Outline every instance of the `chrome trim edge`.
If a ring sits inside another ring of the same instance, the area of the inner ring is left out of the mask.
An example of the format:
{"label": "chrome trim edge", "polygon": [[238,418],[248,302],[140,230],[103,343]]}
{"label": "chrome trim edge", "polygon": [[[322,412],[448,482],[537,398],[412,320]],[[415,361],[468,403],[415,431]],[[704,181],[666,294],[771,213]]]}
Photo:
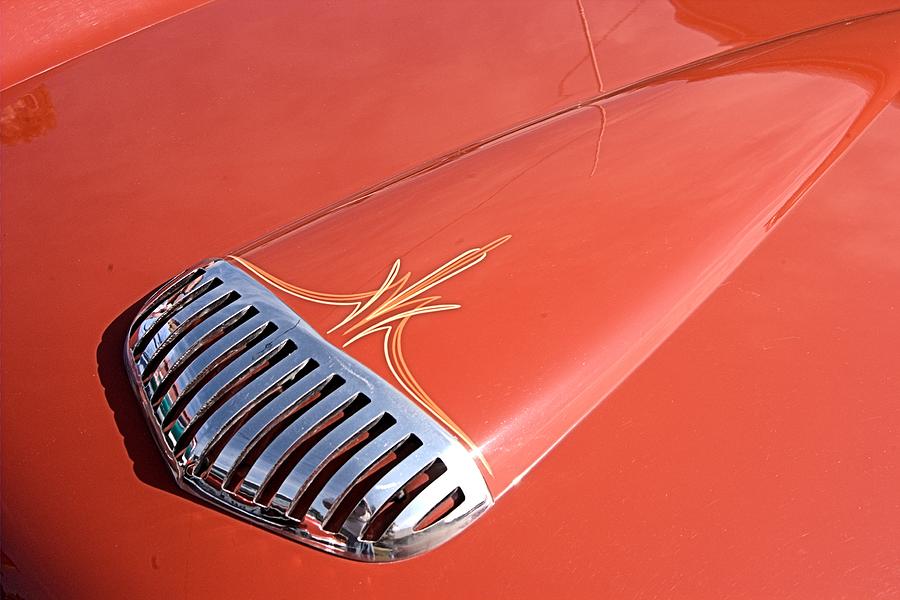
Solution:
{"label": "chrome trim edge", "polygon": [[[125,367],[155,441],[180,488],[252,523],[299,542],[341,557],[368,562],[382,562],[412,557],[442,544],[477,519],[494,502],[476,462],[462,444],[423,410],[378,375],[327,341],[249,273],[227,259],[212,259],[164,283],[143,306],[129,330],[124,349]],[[226,306],[233,315],[191,337],[189,333]],[[217,305],[193,306],[226,295],[234,300]],[[244,482],[251,469],[257,481]],[[416,528],[428,515],[432,523]]]}

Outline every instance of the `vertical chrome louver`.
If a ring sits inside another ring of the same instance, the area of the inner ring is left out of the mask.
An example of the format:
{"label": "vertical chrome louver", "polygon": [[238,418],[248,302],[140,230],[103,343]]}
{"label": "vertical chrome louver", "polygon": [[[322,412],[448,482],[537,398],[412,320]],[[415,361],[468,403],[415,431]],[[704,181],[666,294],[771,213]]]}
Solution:
{"label": "vertical chrome louver", "polygon": [[125,350],[127,368],[157,442],[181,486],[249,520],[291,538],[343,556],[370,562],[409,557],[438,545],[462,529],[493,502],[479,469],[463,446],[416,405],[368,369],[321,338],[315,331],[250,275],[225,260],[214,260],[169,282],[149,300],[131,327]]}

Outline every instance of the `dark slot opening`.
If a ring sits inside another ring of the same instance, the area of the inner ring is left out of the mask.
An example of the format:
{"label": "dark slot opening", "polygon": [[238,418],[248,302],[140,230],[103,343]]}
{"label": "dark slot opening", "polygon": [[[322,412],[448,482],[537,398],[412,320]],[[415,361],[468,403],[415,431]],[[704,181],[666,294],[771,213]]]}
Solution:
{"label": "dark slot opening", "polygon": [[338,533],[346,520],[365,495],[378,480],[398,463],[405,459],[423,445],[421,441],[417,436],[412,434],[387,451],[364,472],[357,479],[337,502],[323,525],[323,529],[331,533]]}
{"label": "dark slot opening", "polygon": [[388,528],[407,505],[432,482],[448,470],[442,460],[438,458],[425,468],[415,475],[400,488],[372,517],[362,532],[361,539],[365,541],[376,541],[382,537]]}
{"label": "dark slot opening", "polygon": [[257,493],[254,501],[267,507],[276,493],[296,465],[306,454],[313,447],[324,437],[346,420],[370,403],[370,399],[362,394],[357,394],[349,402],[322,421],[310,432],[297,441],[285,454],[274,469],[269,474]]}
{"label": "dark slot opening", "polygon": [[317,368],[319,364],[313,359],[308,359],[287,375],[241,409],[222,429],[200,457],[194,471],[197,476],[206,477],[210,468],[214,463],[220,453],[238,430],[272,400]]}
{"label": "dark slot opening", "polygon": [[209,367],[190,382],[167,412],[162,424],[163,431],[168,431],[174,424],[182,412],[194,397],[210,380],[224,369],[238,357],[277,330],[275,323],[268,322],[252,332],[230,348],[222,355],[217,358]]}
{"label": "dark slot opening", "polygon": [[141,323],[147,319],[150,314],[158,309],[184,288],[200,279],[205,272],[202,268],[183,275],[180,279],[163,284],[159,289],[169,286],[161,295],[153,300],[153,303],[145,307],[135,319],[129,331],[129,336],[135,335],[134,334]]}
{"label": "dark slot opening", "polygon": [[198,355],[220,339],[239,327],[254,317],[259,312],[255,307],[249,306],[229,318],[220,326],[206,335],[179,357],[175,365],[167,372],[149,400],[151,405],[155,408],[168,391],[171,386],[194,359]]}
{"label": "dark slot opening", "polygon": [[177,312],[208,291],[217,287],[222,283],[220,279],[214,278],[193,289],[185,288],[183,294],[178,300],[173,302],[165,308],[150,328],[142,336],[136,343],[133,349],[133,354],[136,360],[146,348],[148,344],[170,318]]}
{"label": "dark slot opening", "polygon": [[310,409],[343,385],[346,381],[338,375],[330,375],[296,403],[282,413],[257,435],[247,446],[224,482],[223,489],[236,493],[250,469],[268,446],[276,437]]}
{"label": "dark slot opening", "polygon": [[297,349],[296,345],[292,340],[287,340],[271,350],[259,359],[251,366],[230,382],[203,406],[192,419],[180,436],[173,450],[176,457],[180,457],[198,430],[216,410],[248,385]]}
{"label": "dark slot opening", "polygon": [[436,505],[414,526],[413,531],[417,532],[423,530],[444,518],[464,502],[465,496],[461,488],[457,487],[440,502]]}
{"label": "dark slot opening", "polygon": [[241,297],[236,291],[233,291],[220,298],[177,327],[156,350],[153,356],[147,363],[142,372],[142,378],[146,379],[159,365],[172,347],[191,330],[208,318],[214,315],[239,298]]}
{"label": "dark slot opening", "polygon": [[335,452],[331,456],[313,477],[306,487],[293,503],[288,512],[288,516],[302,520],[303,516],[307,513],[312,503],[335,473],[356,454],[369,443],[397,423],[390,414],[384,414],[373,425],[344,444]]}

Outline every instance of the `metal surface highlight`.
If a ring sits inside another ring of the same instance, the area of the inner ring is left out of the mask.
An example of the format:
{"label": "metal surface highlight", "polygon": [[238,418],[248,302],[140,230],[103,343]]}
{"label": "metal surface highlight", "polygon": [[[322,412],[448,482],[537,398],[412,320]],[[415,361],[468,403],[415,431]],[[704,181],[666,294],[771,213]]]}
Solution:
{"label": "metal surface highlight", "polygon": [[[181,487],[254,523],[298,541],[347,558],[373,562],[405,558],[433,548],[460,531],[491,505],[492,497],[470,452],[424,411],[373,372],[325,340],[262,285],[233,263],[217,259],[172,280],[150,299],[133,324],[125,347],[125,360],[131,380],[156,441]],[[410,295],[399,286],[391,297],[403,307],[410,305]],[[406,319],[397,318],[398,336]],[[415,311],[406,309],[407,320]]]}

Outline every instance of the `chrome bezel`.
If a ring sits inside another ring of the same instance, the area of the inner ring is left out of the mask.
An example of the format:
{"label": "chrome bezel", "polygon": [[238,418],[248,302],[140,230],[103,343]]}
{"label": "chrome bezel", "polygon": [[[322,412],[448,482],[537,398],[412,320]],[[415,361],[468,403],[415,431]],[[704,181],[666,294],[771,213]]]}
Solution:
{"label": "chrome bezel", "polygon": [[[255,524],[302,543],[345,558],[373,562],[407,558],[435,547],[465,528],[491,505],[493,500],[477,464],[461,443],[413,402],[364,365],[326,341],[267,288],[229,260],[214,259],[171,280],[148,300],[133,324],[125,346],[125,361],[131,382],[155,440],[180,487]],[[369,402],[313,442],[268,500],[259,496],[275,472],[286,472],[285,459],[298,443],[290,435],[309,436],[341,407],[360,397]],[[437,460],[446,470],[426,483],[400,511],[377,540],[362,539],[367,527],[391,499],[404,498],[400,489]],[[361,435],[387,414],[393,422],[317,483],[322,485],[302,515],[288,514],[326,466],[344,454],[349,440]],[[344,380],[338,391],[321,400],[272,439],[263,442],[267,426],[310,399],[327,376]],[[201,342],[217,330],[198,316],[226,296],[237,299],[215,314],[221,323],[251,306],[255,314],[206,347]],[[365,473],[409,435],[422,443],[367,488],[358,488]],[[366,492],[336,531],[325,531],[331,513],[350,489]],[[464,498],[433,524],[416,531],[416,523],[436,505],[459,491]],[[296,373],[311,358],[318,366],[298,379],[289,390],[266,396],[290,372]],[[278,350],[293,347],[284,359],[260,372],[257,366]],[[223,483],[240,464],[246,471],[237,489],[228,490]],[[255,344],[239,352],[232,349],[258,331],[270,332]],[[230,396],[233,386],[250,373],[258,373]],[[244,452],[264,444],[250,465]],[[210,461],[204,454],[214,445],[219,449]],[[251,408],[259,411],[242,423]]]}

